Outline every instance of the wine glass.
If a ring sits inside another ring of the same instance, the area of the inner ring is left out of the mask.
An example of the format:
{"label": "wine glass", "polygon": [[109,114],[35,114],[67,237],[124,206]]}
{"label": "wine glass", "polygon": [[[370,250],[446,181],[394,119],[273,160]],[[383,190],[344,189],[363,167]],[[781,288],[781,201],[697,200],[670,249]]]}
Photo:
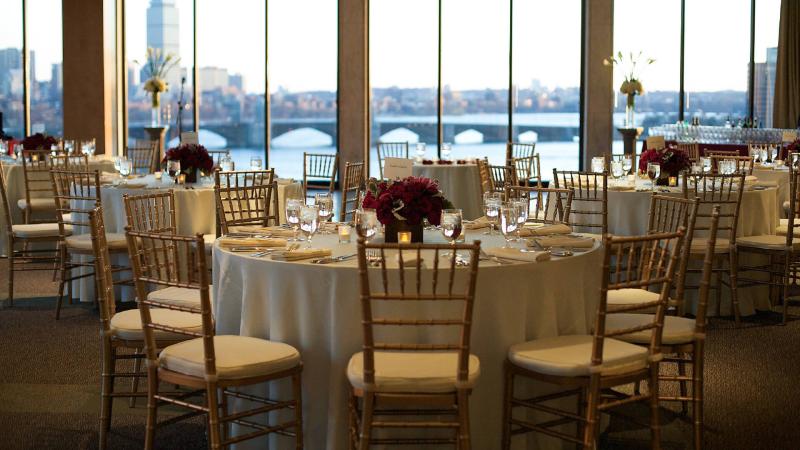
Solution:
{"label": "wine glass", "polygon": [[262,161],[261,157],[257,156],[252,156],[250,159],[250,166],[251,170],[261,170],[262,168]]}
{"label": "wine glass", "polygon": [[621,160],[611,161],[611,171],[612,177],[616,180],[620,179],[623,175],[624,171],[623,167],[623,163]]}
{"label": "wine glass", "polygon": [[130,175],[132,171],[133,165],[132,161],[127,158],[119,162],[119,172],[123,179],[124,178],[128,178]]}
{"label": "wine glass", "polygon": [[656,181],[660,175],[660,165],[657,163],[647,163],[647,175],[651,182],[652,191],[655,191],[656,187]]}
{"label": "wine glass", "polygon": [[499,215],[500,229],[505,239],[505,243],[504,248],[510,248],[509,242],[510,243],[518,227],[518,212],[516,207],[511,203],[505,203],[500,206]]}
{"label": "wine glass", "polygon": [[313,235],[317,232],[319,224],[319,207],[315,205],[308,205],[300,207],[299,216],[299,225],[300,229],[306,237],[307,247],[311,249],[312,239]]}
{"label": "wine glass", "polygon": [[[456,241],[461,234],[463,229],[462,209],[443,209],[441,215],[440,227],[442,234],[454,248]],[[441,256],[451,256],[453,252],[447,252]],[[457,257],[461,256],[456,253],[455,256]]]}
{"label": "wine glass", "polygon": [[297,234],[299,229],[300,219],[300,211],[304,204],[304,200],[297,198],[290,198],[286,200],[285,212],[286,220],[292,229],[294,234],[294,235],[291,241],[299,241]]}
{"label": "wine glass", "polygon": [[177,179],[181,171],[181,165],[180,160],[169,160],[167,163],[167,171],[169,176],[177,183]]}
{"label": "wine glass", "polygon": [[315,204],[319,209],[319,217],[322,222],[327,222],[333,215],[333,199],[330,193],[326,192],[322,193],[315,193]]}
{"label": "wine glass", "polygon": [[602,157],[593,157],[591,161],[591,168],[592,172],[599,173],[601,173],[605,171],[605,157],[600,156]]}
{"label": "wine glass", "polygon": [[484,194],[484,212],[486,217],[490,224],[490,229],[483,234],[491,235],[493,234],[494,228],[498,223],[499,211],[502,201],[499,193],[494,193],[490,192]]}
{"label": "wine glass", "polygon": [[517,209],[517,221],[518,225],[517,232],[517,239],[519,242],[522,238],[520,234],[521,230],[528,219],[529,215],[529,207],[530,207],[528,199],[520,199],[512,202]]}
{"label": "wine glass", "polygon": [[629,154],[624,154],[622,158],[622,168],[625,175],[629,174],[632,167],[632,156]]}

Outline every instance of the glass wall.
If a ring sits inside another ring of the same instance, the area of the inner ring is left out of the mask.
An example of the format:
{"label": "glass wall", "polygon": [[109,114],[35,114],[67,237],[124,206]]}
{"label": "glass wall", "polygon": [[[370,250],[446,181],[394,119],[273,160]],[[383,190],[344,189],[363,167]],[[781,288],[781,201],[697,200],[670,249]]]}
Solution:
{"label": "glass wall", "polygon": [[[28,30],[28,45],[30,61],[30,117],[32,133],[41,132],[59,136],[63,135],[63,85],[62,66],[63,52],[62,29],[62,15],[61,2],[54,2],[47,0],[27,0],[27,16],[29,25],[36,24]],[[79,136],[69,136],[69,138],[86,138]]]}
{"label": "glass wall", "polygon": [[[645,67],[639,67],[636,73],[643,85],[646,94],[637,97],[635,106],[637,126],[645,127],[642,138],[646,138],[648,127],[669,123],[675,123],[679,117],[681,0],[614,0],[614,49],[627,54],[643,52],[641,59],[654,58],[655,62]],[[615,97],[613,126],[614,130],[613,153],[618,154],[623,153],[622,136],[615,129],[624,125],[626,95],[618,91],[624,79],[621,68],[615,66],[613,86]],[[646,25],[641,19],[641,13],[644,9],[653,17],[658,17],[658,32],[654,33],[642,32]]]}
{"label": "glass wall", "polygon": [[270,0],[268,4],[268,71],[270,103],[270,163],[280,177],[302,178],[303,152],[331,154],[336,152],[337,104],[337,45],[338,6],[335,0],[308,0],[300,2],[292,0]]}
{"label": "glass wall", "polygon": [[[426,143],[427,157],[435,157],[437,153],[437,82],[438,60],[438,3],[430,0],[375,0],[370,3],[370,41],[371,121],[371,131],[372,149],[370,175],[378,177],[376,146],[377,142],[409,142],[413,156],[416,142]],[[413,32],[398,32],[398,24],[413,24]]]}
{"label": "glass wall", "polygon": [[729,118],[735,123],[748,116],[748,87],[750,36],[750,0],[686,0],[685,19],[685,111],[684,118],[687,122],[698,116],[702,125],[724,125]]}
{"label": "glass wall", "polygon": [[535,0],[515,0],[513,7],[513,97],[512,138],[515,142],[536,143],[536,152],[540,154],[543,179],[552,179],[552,169],[556,167],[563,170],[577,170],[579,162],[581,35],[581,0],[566,0],[545,5]]}
{"label": "glass wall", "polygon": [[240,1],[237,5],[246,10],[248,14],[240,14],[239,10],[233,10],[225,2],[198,0],[198,30],[214,30],[219,28],[220,20],[224,19],[236,26],[224,26],[224,32],[197,33],[198,69],[198,86],[200,97],[198,104],[201,142],[209,149],[229,149],[237,168],[249,168],[251,156],[265,157],[265,102],[264,98],[266,70],[265,51],[266,36],[265,5],[263,1],[255,0]]}
{"label": "glass wall", "polygon": [[151,97],[144,87],[149,75],[146,56],[148,48],[157,49],[164,55],[170,55],[174,58],[179,58],[178,62],[164,74],[169,89],[160,95],[160,103],[157,109],[162,125],[169,125],[168,146],[177,143],[177,133],[178,105],[182,90],[184,107],[181,126],[184,131],[193,131],[192,92],[192,79],[194,34],[193,27],[194,6],[192,0],[151,0],[147,2],[125,1],[125,41],[128,87],[127,109],[128,137],[129,144],[136,139],[146,139],[144,129],[153,123],[153,105]]}
{"label": "glass wall", "polygon": [[6,1],[3,6],[3,31],[0,35],[0,110],[3,114],[2,125],[3,131],[17,139],[24,137],[25,130],[24,119],[23,85],[24,75],[22,65],[22,28],[23,18],[21,1]]}
{"label": "glass wall", "polygon": [[758,0],[756,4],[755,19],[755,51],[754,60],[755,64],[753,96],[754,100],[753,109],[753,116],[758,119],[761,126],[766,127],[772,127],[775,81],[775,77],[781,0]]}
{"label": "glass wall", "polygon": [[505,146],[508,136],[508,113],[509,27],[510,9],[508,0],[499,0],[489,3],[482,0],[441,0],[442,78],[443,113],[442,112],[443,142],[452,144],[452,158],[488,156],[491,164],[505,165]]}

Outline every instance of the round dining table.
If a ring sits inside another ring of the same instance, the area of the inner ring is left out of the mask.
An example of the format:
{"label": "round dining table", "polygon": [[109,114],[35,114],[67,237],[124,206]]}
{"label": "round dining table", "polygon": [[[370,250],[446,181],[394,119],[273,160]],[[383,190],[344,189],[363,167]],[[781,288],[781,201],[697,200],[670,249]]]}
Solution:
{"label": "round dining table", "polygon": [[481,185],[477,164],[441,164],[437,163],[429,164],[415,163],[412,168],[413,176],[430,178],[438,181],[440,189],[448,200],[457,208],[461,209],[464,219],[473,220],[483,215],[482,204]]}
{"label": "round dining table", "polygon": [[[354,258],[331,264],[313,264],[308,261],[286,262],[223,249],[217,241],[213,249],[213,295],[217,334],[250,336],[288,343],[300,351],[303,363],[303,399],[304,437],[307,449],[346,449],[348,444],[348,381],[345,370],[350,357],[363,349],[358,266]],[[470,351],[480,358],[480,377],[470,399],[473,448],[498,448],[500,444],[503,390],[503,364],[510,345],[534,339],[559,335],[588,333],[593,324],[599,299],[602,259],[602,245],[596,241],[588,251],[538,262],[500,263],[489,260],[479,262]],[[334,256],[356,254],[356,243],[340,244],[335,234],[324,234],[313,237],[314,248],[330,248]],[[561,442],[547,436],[535,435],[514,438],[514,448],[563,448]],[[479,231],[467,231],[465,241],[481,240],[482,250],[498,247],[505,243],[500,235],[486,235]],[[251,392],[281,398],[289,394],[289,384],[253,387]],[[536,394],[551,392],[553,387],[522,383],[521,388]],[[290,439],[275,437],[269,448],[294,448]],[[436,231],[425,231],[425,242],[445,242]],[[236,448],[264,448],[265,442],[251,441]],[[387,250],[387,265],[396,258]],[[425,259],[425,270],[430,271],[433,263]],[[468,266],[455,269],[469,271]],[[397,333],[415,333],[403,330]]]}
{"label": "round dining table", "polygon": [[780,218],[786,218],[787,212],[783,207],[784,203],[789,201],[790,197],[790,171],[788,167],[784,165],[777,166],[757,165],[754,169],[753,174],[761,185],[775,187],[777,191],[778,211]]}

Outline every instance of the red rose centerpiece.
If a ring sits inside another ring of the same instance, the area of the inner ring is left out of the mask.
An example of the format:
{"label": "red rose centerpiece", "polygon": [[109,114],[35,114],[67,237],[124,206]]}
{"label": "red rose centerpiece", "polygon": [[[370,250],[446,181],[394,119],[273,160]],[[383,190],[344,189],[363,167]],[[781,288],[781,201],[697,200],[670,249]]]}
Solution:
{"label": "red rose centerpiece", "polygon": [[197,172],[199,171],[206,175],[210,174],[213,169],[214,163],[206,148],[198,144],[182,144],[177,147],[171,148],[167,151],[162,162],[173,161],[180,161],[181,172],[185,174],[187,183],[193,183],[197,181]]}
{"label": "red rose centerpiece", "polygon": [[783,158],[787,165],[791,163],[790,159],[793,153],[800,153],[800,138],[798,138],[793,141],[785,144],[784,148],[780,152],[782,158]]}
{"label": "red rose centerpiece", "polygon": [[452,208],[451,203],[447,200],[439,189],[438,182],[424,177],[409,177],[404,179],[391,182],[377,182],[374,178],[368,182],[366,195],[362,203],[362,207],[376,210],[378,220],[385,226],[385,241],[390,243],[397,242],[397,231],[411,231],[412,237],[412,242],[422,242],[423,219],[427,219],[430,224],[439,226],[442,209]]}
{"label": "red rose centerpiece", "polygon": [[669,146],[663,149],[648,149],[641,153],[639,160],[639,171],[647,173],[647,163],[654,163],[659,164],[661,168],[660,172],[662,178],[673,177],[677,177],[681,171],[688,170],[691,166],[691,161],[687,153],[675,147]]}
{"label": "red rose centerpiece", "polygon": [[51,150],[51,146],[58,145],[58,141],[54,137],[46,135],[42,133],[36,133],[26,137],[22,140],[23,149],[28,150]]}

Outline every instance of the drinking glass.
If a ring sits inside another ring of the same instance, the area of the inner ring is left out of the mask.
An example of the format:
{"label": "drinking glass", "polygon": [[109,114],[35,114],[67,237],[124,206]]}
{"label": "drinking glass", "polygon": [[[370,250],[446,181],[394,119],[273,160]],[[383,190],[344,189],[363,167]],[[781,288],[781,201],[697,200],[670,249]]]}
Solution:
{"label": "drinking glass", "polygon": [[800,153],[791,153],[790,155],[790,159],[791,167],[796,170],[800,168]]}
{"label": "drinking glass", "polygon": [[307,244],[307,248],[311,248],[312,238],[318,229],[319,223],[319,208],[315,205],[311,205],[307,206],[301,206],[299,213],[299,223],[300,229],[306,237]]}
{"label": "drinking glass", "polygon": [[521,230],[528,219],[529,215],[529,207],[530,207],[528,199],[522,199],[520,200],[516,200],[512,202],[517,209],[517,220],[518,224],[517,233],[517,240],[520,241],[522,240],[520,233]]}
{"label": "drinking glass", "polygon": [[256,156],[252,156],[250,159],[250,166],[251,170],[261,170],[262,168],[262,161],[261,157]]}
{"label": "drinking glass", "polygon": [[22,144],[15,144],[14,147],[14,153],[16,154],[16,158],[19,160],[21,160],[24,148]]}
{"label": "drinking glass", "polygon": [[421,142],[416,144],[416,158],[418,162],[422,162],[426,154],[426,144]]}
{"label": "drinking glass", "polygon": [[181,171],[181,165],[180,160],[169,160],[167,163],[167,171],[169,176],[177,183],[177,179]]}
{"label": "drinking glass", "polygon": [[[449,243],[454,247],[457,239],[461,235],[463,228],[462,221],[463,223],[462,213],[462,209],[443,209],[441,215],[440,227],[442,234]],[[447,252],[442,255],[448,257],[452,255],[452,252]],[[461,256],[456,253],[456,257]]]}
{"label": "drinking glass", "polygon": [[365,238],[368,243],[371,238],[375,236],[380,225],[378,220],[376,211],[374,209],[364,208],[356,211],[355,216],[355,224],[356,232],[359,237]]}
{"label": "drinking glass", "polygon": [[229,154],[226,154],[226,155],[222,157],[219,164],[220,168],[221,171],[226,172],[230,172],[234,171],[234,164],[232,159]]}
{"label": "drinking glass", "polygon": [[299,241],[298,237],[298,233],[300,221],[300,211],[304,204],[303,199],[295,198],[290,198],[286,200],[285,212],[286,220],[292,229],[294,234],[293,238],[289,241]]}
{"label": "drinking glass", "polygon": [[632,167],[632,156],[629,154],[625,154],[622,158],[622,168],[624,172],[625,175],[629,174]]}
{"label": "drinking glass", "polygon": [[726,160],[719,161],[718,164],[719,171],[724,175],[728,175],[733,174],[736,170],[736,160],[724,159]]}
{"label": "drinking glass", "polygon": [[623,165],[622,161],[617,160],[619,161],[612,161],[611,164],[611,173],[613,178],[618,180],[618,179],[622,177],[624,172]]}
{"label": "drinking glass", "polygon": [[75,144],[74,140],[64,140],[64,150],[67,155],[72,155],[75,148]]}
{"label": "drinking glass", "polygon": [[591,163],[591,168],[592,172],[601,173],[605,171],[605,157],[593,157]]}
{"label": "drinking glass", "polygon": [[326,193],[315,193],[315,204],[319,209],[319,217],[322,222],[327,222],[333,215],[333,199],[330,193],[324,192]]}
{"label": "drinking glass", "polygon": [[656,181],[660,175],[660,165],[657,163],[647,163],[647,175],[651,182],[652,191],[655,191],[656,187]]}
{"label": "drinking glass", "polygon": [[451,158],[452,151],[451,150],[451,144],[446,142],[442,144],[442,150],[441,155],[442,153],[442,159],[446,160],[450,160]]}
{"label": "drinking glass", "polygon": [[502,203],[500,193],[486,193],[484,196],[484,209],[485,215],[490,224],[490,229],[483,234],[492,235],[494,229],[498,222],[499,212]]}
{"label": "drinking glass", "polygon": [[518,228],[518,212],[516,207],[511,203],[505,203],[499,208],[500,229],[505,239],[505,243],[504,248],[510,248],[509,242],[510,243]]}
{"label": "drinking glass", "polygon": [[119,172],[122,177],[123,178],[127,178],[131,175],[133,165],[132,161],[127,159],[127,158],[119,162]]}
{"label": "drinking glass", "polygon": [[712,162],[710,157],[701,157],[700,160],[703,168],[703,172],[707,173],[711,172],[712,166]]}

